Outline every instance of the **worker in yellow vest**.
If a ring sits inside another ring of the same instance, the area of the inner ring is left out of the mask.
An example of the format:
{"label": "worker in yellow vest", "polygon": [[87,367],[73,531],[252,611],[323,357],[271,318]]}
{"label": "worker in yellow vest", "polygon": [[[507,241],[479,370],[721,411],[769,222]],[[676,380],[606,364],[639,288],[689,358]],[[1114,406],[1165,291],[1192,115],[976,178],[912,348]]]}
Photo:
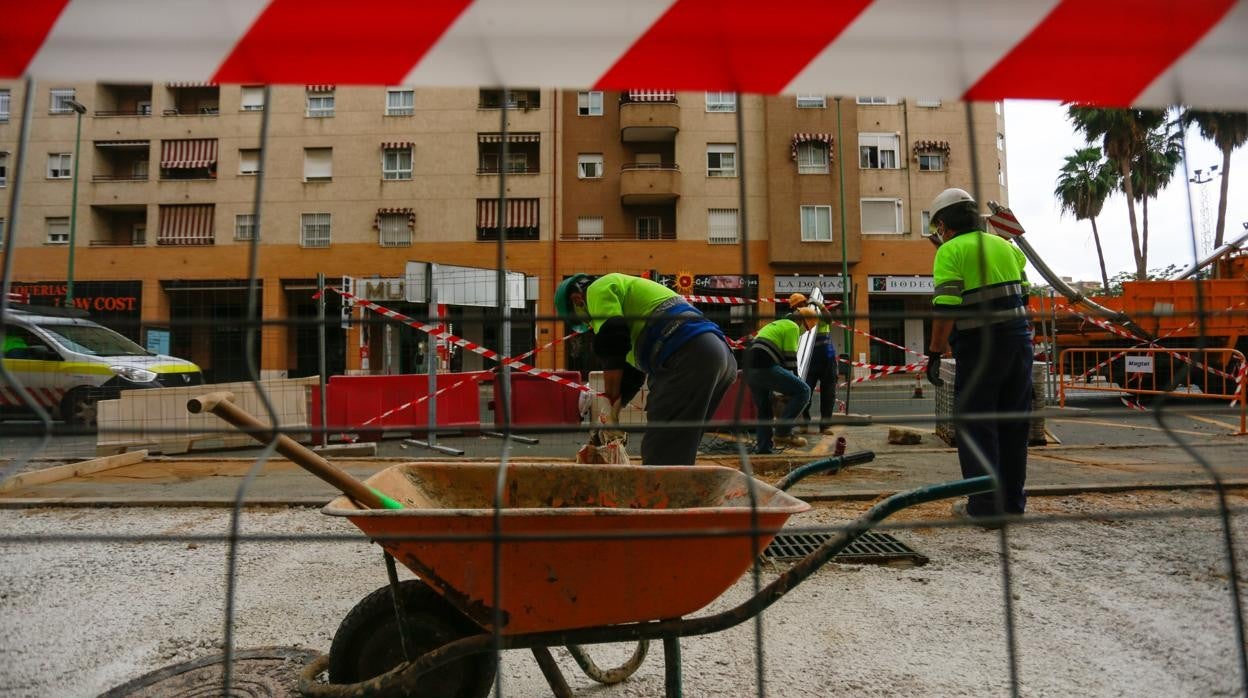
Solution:
{"label": "worker in yellow vest", "polygon": [[646,412],[648,425],[684,422],[680,427],[647,429],[641,444],[642,462],[647,465],[694,465],[706,422],[711,418],[728,388],[736,380],[737,364],[721,329],[672,290],[652,280],[611,272],[596,279],[582,273],[566,278],[555,291],[556,312],[580,331],[593,330],[593,352],[604,360],[604,393],[611,402],[614,417],[634,397],[648,377]]}
{"label": "worker in yellow vest", "polygon": [[[793,434],[793,423],[810,400],[811,388],[796,374],[798,342],[802,333],[818,324],[818,312],[809,307],[800,307],[795,313],[769,323],[760,329],[746,350],[746,381],[757,409],[759,424],[756,430],[755,452],[759,454],[772,453],[774,447],[801,447],[807,444],[804,438]],[[785,396],[785,403],[773,432],[771,421],[775,416],[771,397],[774,392]]]}

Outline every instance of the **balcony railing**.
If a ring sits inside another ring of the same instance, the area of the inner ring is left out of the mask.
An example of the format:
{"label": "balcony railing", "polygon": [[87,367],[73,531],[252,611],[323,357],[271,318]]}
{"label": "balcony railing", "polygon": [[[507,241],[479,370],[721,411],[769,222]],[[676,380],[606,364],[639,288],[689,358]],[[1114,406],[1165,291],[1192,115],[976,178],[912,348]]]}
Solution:
{"label": "balcony railing", "polygon": [[478,167],[477,174],[482,175],[501,174],[505,168],[506,174],[539,174],[541,169],[537,166],[524,166],[515,165],[504,168],[495,166]]}
{"label": "balcony railing", "polygon": [[98,117],[137,116],[142,117],[151,116],[151,108],[144,109],[116,110],[95,110],[94,115]]}
{"label": "balcony railing", "polygon": [[150,178],[147,174],[138,175],[132,174],[121,175],[105,174],[95,174],[91,176],[93,182],[112,182],[123,181],[127,182],[146,181]]}
{"label": "balcony railing", "polygon": [[166,109],[161,113],[165,116],[215,116],[219,115],[219,107],[200,107],[195,110],[182,111],[177,108],[172,108]]}
{"label": "balcony railing", "polygon": [[133,239],[115,239],[93,240],[89,241],[89,246],[94,247],[121,247],[146,246],[146,239],[142,237]]}
{"label": "balcony railing", "polygon": [[673,163],[635,162],[621,164],[621,171],[638,170],[672,170],[679,171],[679,164]]}

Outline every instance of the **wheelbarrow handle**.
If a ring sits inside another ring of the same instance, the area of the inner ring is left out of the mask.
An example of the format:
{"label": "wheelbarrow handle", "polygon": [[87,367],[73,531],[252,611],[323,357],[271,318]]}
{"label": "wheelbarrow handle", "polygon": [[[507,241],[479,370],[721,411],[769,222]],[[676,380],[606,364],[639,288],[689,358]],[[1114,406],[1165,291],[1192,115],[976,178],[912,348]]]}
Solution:
{"label": "wheelbarrow handle", "polygon": [[802,479],[812,475],[827,472],[835,473],[846,467],[873,461],[875,457],[874,451],[866,450],[838,456],[834,456],[813,461],[797,468],[784,477],[775,487],[785,492]]}
{"label": "wheelbarrow handle", "polygon": [[276,451],[332,486],[362,506],[372,509],[394,509],[403,508],[401,504],[370,488],[285,434],[277,434],[271,426],[264,424],[233,402],[234,395],[226,390],[198,396],[187,401],[187,409],[192,413],[210,412],[266,445],[276,439]]}

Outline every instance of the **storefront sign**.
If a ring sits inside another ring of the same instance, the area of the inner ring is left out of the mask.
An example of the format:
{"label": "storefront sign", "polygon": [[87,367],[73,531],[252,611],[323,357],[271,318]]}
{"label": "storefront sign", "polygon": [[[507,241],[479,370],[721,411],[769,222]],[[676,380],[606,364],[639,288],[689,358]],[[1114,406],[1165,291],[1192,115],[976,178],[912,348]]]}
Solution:
{"label": "storefront sign", "polygon": [[[738,297],[754,297],[758,287],[758,275],[744,277],[740,275],[718,275],[694,274],[692,280],[692,294],[699,295],[716,295]],[[676,289],[678,281],[676,274],[658,274],[654,280],[670,288]]]}
{"label": "storefront sign", "polygon": [[929,276],[869,276],[869,288],[871,293],[912,294],[930,294],[934,292],[933,278]]}
{"label": "storefront sign", "polygon": [[795,275],[791,276],[775,276],[775,294],[780,297],[785,297],[795,292],[799,293],[808,294],[813,287],[818,287],[825,296],[842,295],[844,288],[844,278],[838,275]]}
{"label": "storefront sign", "polygon": [[[73,306],[88,313],[90,318],[133,339],[138,339],[142,312],[142,281],[75,281]],[[30,305],[60,307],[65,305],[67,285],[64,281],[48,282],[12,282],[11,292],[28,295]]]}
{"label": "storefront sign", "polygon": [[366,278],[354,280],[358,296],[364,299],[374,301],[404,301],[406,297],[406,287],[404,278]]}

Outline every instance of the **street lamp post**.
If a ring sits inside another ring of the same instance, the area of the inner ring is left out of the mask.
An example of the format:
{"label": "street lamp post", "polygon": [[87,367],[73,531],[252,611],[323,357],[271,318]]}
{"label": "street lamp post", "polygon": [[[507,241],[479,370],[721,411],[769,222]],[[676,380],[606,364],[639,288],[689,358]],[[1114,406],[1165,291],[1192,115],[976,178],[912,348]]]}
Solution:
{"label": "street lamp post", "polygon": [[76,240],[77,195],[78,189],[78,174],[80,151],[82,115],[86,112],[86,107],[75,100],[70,99],[65,102],[76,114],[76,132],[72,171],[71,210],[69,227],[67,277],[65,305],[72,307],[74,291],[74,260]]}
{"label": "street lamp post", "polygon": [[[1203,185],[1200,189],[1201,207],[1201,224],[1202,230],[1201,241],[1202,253],[1206,254],[1212,252],[1213,242],[1213,236],[1210,227],[1209,202],[1207,189]],[[1201,185],[1211,182],[1217,174],[1218,165],[1212,165],[1209,169],[1208,176],[1202,177],[1203,169],[1194,169],[1194,174],[1188,181],[1194,184]]]}

